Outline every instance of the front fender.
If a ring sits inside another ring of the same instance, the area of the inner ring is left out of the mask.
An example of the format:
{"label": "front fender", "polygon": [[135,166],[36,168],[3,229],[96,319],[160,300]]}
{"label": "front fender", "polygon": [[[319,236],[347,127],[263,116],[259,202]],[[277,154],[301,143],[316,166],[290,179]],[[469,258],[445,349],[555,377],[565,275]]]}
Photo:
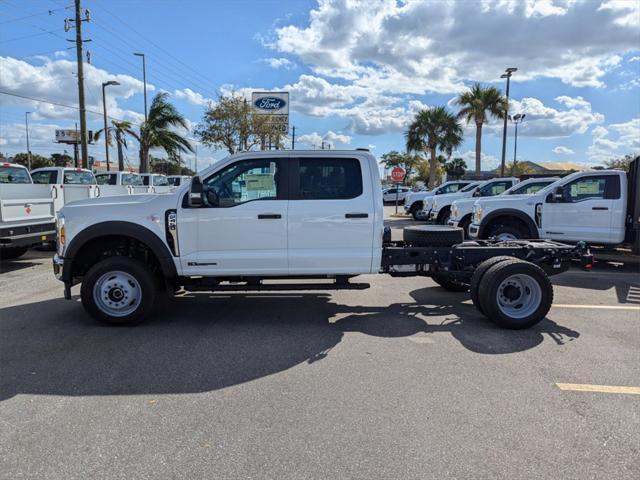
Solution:
{"label": "front fender", "polygon": [[488,232],[488,226],[496,219],[500,217],[511,217],[516,218],[522,221],[527,225],[531,239],[539,239],[538,229],[533,220],[525,213],[520,210],[512,209],[499,209],[489,213],[487,216],[482,219],[476,238],[483,239],[487,238]]}

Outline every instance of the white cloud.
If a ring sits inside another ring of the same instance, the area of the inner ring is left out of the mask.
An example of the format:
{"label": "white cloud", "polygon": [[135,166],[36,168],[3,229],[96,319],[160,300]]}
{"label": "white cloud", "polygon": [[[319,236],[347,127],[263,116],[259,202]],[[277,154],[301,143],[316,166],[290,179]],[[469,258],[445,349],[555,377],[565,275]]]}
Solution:
{"label": "white cloud", "polygon": [[572,149],[562,146],[556,146],[553,150],[554,153],[560,155],[572,155],[575,153]]}
{"label": "white cloud", "polygon": [[282,68],[288,70],[290,70],[296,67],[296,64],[288,59],[283,57],[276,58],[272,56],[271,58],[267,58],[263,60],[266,63],[272,68],[277,69]]}
{"label": "white cloud", "polygon": [[[599,126],[592,130],[592,144],[587,151],[589,158],[593,161],[601,162],[613,158],[622,156],[626,154],[640,154],[640,117],[638,117],[623,123],[611,124],[606,128]],[[615,138],[611,138],[613,130]]]}
{"label": "white cloud", "polygon": [[323,136],[316,132],[302,135],[297,138],[297,142],[304,144],[314,149],[322,148],[323,144],[325,148],[335,149],[337,144],[341,144],[345,145],[351,143],[352,137],[341,133],[337,133],[330,130]]}
{"label": "white cloud", "polygon": [[320,148],[322,144],[323,140],[322,136],[317,133],[318,132],[314,132],[310,134],[305,134],[298,137],[298,142],[306,145],[314,149]]}
{"label": "white cloud", "polygon": [[483,0],[479,9],[477,1],[431,2],[384,0],[373,2],[355,2],[348,0],[322,0],[309,14],[308,24],[304,26],[290,24],[275,29],[271,39],[264,43],[274,50],[298,57],[317,74],[349,81],[352,85],[377,91],[398,93],[455,92],[461,89],[463,80],[497,81],[506,64],[520,66],[520,70],[514,77],[515,82],[540,76],[557,78],[570,85],[598,87],[603,86],[602,77],[620,62],[620,54],[636,50],[640,24],[637,20],[638,2],[630,1],[600,3],[593,1],[553,0]]}
{"label": "white cloud", "polygon": [[[495,169],[500,166],[501,162],[498,158],[492,155],[486,154],[483,151],[481,154],[481,166],[483,171]],[[451,158],[459,157],[463,158],[469,170],[475,170],[475,151],[471,150],[462,153],[455,151]]]}
{"label": "white cloud", "polygon": [[350,144],[353,137],[343,134],[334,132],[330,130],[325,134],[324,139],[332,144]]}
{"label": "white cloud", "polygon": [[212,99],[208,98],[197,92],[196,92],[189,88],[179,89],[174,90],[174,94],[176,98],[182,99],[194,105],[201,106],[207,106],[208,104],[213,102]]}

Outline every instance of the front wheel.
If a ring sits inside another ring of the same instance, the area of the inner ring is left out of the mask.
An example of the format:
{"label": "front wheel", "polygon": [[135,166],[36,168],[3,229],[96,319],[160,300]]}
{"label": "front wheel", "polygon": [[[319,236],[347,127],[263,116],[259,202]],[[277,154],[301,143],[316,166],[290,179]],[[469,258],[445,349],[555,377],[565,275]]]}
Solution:
{"label": "front wheel", "polygon": [[500,241],[508,241],[513,240],[524,239],[528,237],[521,229],[514,225],[510,224],[499,224],[492,228],[489,235],[490,237],[494,237]]}
{"label": "front wheel", "polygon": [[478,297],[485,315],[492,321],[503,328],[514,329],[522,329],[530,327],[542,321],[550,309],[553,299],[553,290],[551,282],[542,268],[530,262],[517,259],[500,261],[487,270],[483,277],[478,292]]}
{"label": "front wheel", "polygon": [[101,322],[112,325],[133,325],[141,322],[151,314],[153,310],[158,290],[157,280],[146,266],[140,261],[126,257],[111,257],[97,263],[88,271],[83,280],[81,290],[81,297],[83,306],[90,315]]}

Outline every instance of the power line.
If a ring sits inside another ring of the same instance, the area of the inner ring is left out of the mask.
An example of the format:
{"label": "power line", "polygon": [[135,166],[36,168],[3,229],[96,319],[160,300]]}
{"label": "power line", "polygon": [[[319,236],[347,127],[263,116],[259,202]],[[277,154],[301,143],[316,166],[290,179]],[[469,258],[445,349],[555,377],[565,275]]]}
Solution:
{"label": "power line", "polygon": [[38,36],[43,35],[49,33],[53,34],[55,32],[49,31],[44,31],[38,33],[17,37],[11,39],[5,40],[0,41],[0,43],[7,43],[19,40],[21,40]]}
{"label": "power line", "polygon": [[46,14],[51,15],[55,12],[63,10],[69,9],[69,7],[61,7],[63,8],[58,8],[45,11],[21,17],[5,20],[1,22],[0,21],[0,25],[24,20],[38,16],[41,16]]}

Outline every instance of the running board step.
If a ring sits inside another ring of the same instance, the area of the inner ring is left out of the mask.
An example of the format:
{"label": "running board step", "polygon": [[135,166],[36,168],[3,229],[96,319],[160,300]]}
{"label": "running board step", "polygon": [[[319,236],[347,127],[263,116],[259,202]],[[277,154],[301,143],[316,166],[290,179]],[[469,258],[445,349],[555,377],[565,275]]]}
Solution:
{"label": "running board step", "polygon": [[364,283],[334,282],[336,283],[310,283],[272,284],[237,284],[211,285],[189,285],[184,288],[188,291],[210,291],[214,292],[225,291],[294,291],[317,290],[362,290],[370,288],[370,283]]}

